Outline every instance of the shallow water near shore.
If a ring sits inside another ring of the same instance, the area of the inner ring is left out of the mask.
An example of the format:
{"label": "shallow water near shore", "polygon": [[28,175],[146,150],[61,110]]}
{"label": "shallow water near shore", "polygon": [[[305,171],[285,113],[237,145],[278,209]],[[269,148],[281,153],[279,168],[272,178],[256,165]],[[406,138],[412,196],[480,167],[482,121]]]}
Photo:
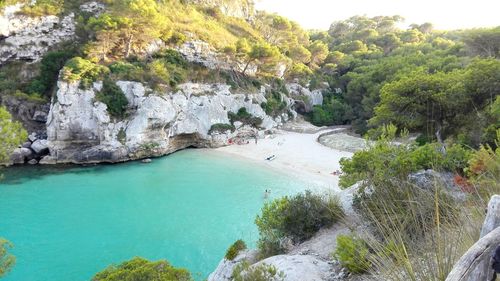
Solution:
{"label": "shallow water near shore", "polygon": [[204,150],[184,150],[167,157],[155,159],[149,164],[136,162],[114,165],[103,165],[87,167],[17,167],[3,170],[4,178],[0,185],[0,237],[4,237],[14,244],[12,252],[18,259],[15,266],[3,281],[71,281],[87,280],[110,264],[124,261],[138,255],[152,260],[167,259],[175,266],[184,267],[190,270],[197,280],[204,280],[224,255],[228,246],[238,239],[244,239],[251,248],[259,237],[253,221],[266,200],[263,196],[265,189],[272,189],[271,198],[296,193],[312,187],[294,177],[242,160]]}

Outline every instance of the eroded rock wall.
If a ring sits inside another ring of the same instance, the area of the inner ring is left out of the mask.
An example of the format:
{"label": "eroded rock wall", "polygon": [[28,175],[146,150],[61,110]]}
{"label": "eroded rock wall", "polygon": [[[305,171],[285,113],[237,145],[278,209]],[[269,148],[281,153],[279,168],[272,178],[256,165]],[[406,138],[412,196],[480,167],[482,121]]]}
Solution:
{"label": "eroded rock wall", "polygon": [[17,5],[7,6],[0,15],[0,65],[11,60],[22,60],[31,62],[40,60],[47,51],[56,44],[72,39],[75,35],[75,22],[73,13],[63,17],[51,16],[31,17],[19,14],[23,4],[15,4]]}
{"label": "eroded rock wall", "polygon": [[[266,101],[265,89],[251,93],[232,93],[228,84],[206,84],[188,83],[179,85],[177,91],[165,93],[154,92],[138,82],[120,81],[116,83],[123,91],[129,102],[127,117],[120,120],[113,118],[108,114],[106,105],[96,100],[95,95],[102,89],[102,83],[94,83],[91,89],[80,89],[78,83],[70,83],[59,81],[57,95],[51,107],[47,122],[47,139],[51,155],[43,159],[41,163],[83,163],[116,162],[163,155],[188,147],[214,147],[226,145],[230,139],[242,134],[258,134],[256,129],[242,125],[233,132],[229,131],[212,134],[208,134],[213,124],[229,124],[228,112],[236,113],[240,108],[245,108],[251,114],[262,119],[261,130],[269,130],[288,120],[288,115],[284,114],[275,118],[267,116],[259,104]],[[293,105],[293,101],[285,97],[289,108]]]}

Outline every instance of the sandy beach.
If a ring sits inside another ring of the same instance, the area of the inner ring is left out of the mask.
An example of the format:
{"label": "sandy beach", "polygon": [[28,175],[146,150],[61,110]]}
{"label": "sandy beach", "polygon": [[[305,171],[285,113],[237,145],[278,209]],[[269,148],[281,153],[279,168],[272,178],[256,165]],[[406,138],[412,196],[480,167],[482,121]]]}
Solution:
{"label": "sandy beach", "polygon": [[[329,130],[322,130],[318,132],[300,133],[282,130],[277,131],[275,134],[267,136],[256,143],[252,139],[249,144],[239,145],[233,145],[214,149],[220,153],[226,153],[234,156],[246,158],[259,165],[264,165],[300,178],[317,186],[333,191],[340,191],[338,184],[339,177],[332,174],[333,171],[340,170],[340,166],[339,162],[341,158],[353,156],[351,152],[334,149],[320,144],[317,140],[320,135],[339,129],[331,129]],[[266,158],[273,155],[277,156],[272,161],[268,161]]]}

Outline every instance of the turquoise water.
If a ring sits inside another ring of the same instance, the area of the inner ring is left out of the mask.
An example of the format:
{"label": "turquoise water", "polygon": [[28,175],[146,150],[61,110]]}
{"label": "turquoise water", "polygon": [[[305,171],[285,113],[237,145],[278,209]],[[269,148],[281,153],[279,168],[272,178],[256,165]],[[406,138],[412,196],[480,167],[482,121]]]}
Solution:
{"label": "turquoise water", "polygon": [[17,263],[4,281],[70,281],[89,280],[97,272],[109,265],[140,256],[153,260],[168,259],[173,265],[187,268],[200,280],[207,277],[224,255],[228,246],[237,239],[243,238],[250,246],[254,246],[258,236],[253,220],[265,201],[263,194],[266,188],[272,188],[272,197],[296,193],[307,188],[302,182],[261,166],[204,150],[185,150],[160,159],[156,159],[150,164],[134,162],[124,164],[87,167],[57,168],[36,167],[8,169],[3,171],[5,177],[0,186],[0,237],[5,237],[15,245],[12,251],[17,258]]}

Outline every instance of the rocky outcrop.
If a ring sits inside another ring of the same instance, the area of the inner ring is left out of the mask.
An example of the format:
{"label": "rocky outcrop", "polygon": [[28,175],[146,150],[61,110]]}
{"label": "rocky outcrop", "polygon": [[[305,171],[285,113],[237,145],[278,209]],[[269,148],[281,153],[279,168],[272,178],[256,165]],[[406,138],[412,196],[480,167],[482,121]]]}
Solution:
{"label": "rocky outcrop", "polygon": [[50,103],[41,103],[36,101],[32,101],[21,98],[12,95],[4,95],[0,97],[0,104],[6,107],[10,113],[11,113],[15,120],[21,121],[23,125],[28,132],[34,132],[41,135],[45,132],[45,124],[50,107]]}
{"label": "rocky outcrop", "polygon": [[75,33],[75,27],[74,14],[70,14],[64,17],[51,16],[31,17],[18,14],[22,7],[22,4],[11,5],[6,7],[0,17],[0,39],[0,53],[0,65],[10,60],[38,61],[48,51],[50,47],[73,38]]}
{"label": "rocky outcrop", "polygon": [[[50,155],[43,159],[42,163],[84,163],[117,162],[163,155],[188,147],[215,147],[228,144],[229,140],[242,134],[247,135],[257,134],[256,129],[244,125],[235,131],[209,133],[214,124],[229,124],[228,112],[236,113],[240,108],[244,108],[252,115],[262,119],[261,130],[270,130],[289,118],[286,113],[273,119],[264,112],[260,104],[266,101],[264,88],[254,93],[236,94],[231,92],[229,84],[202,84],[188,83],[179,85],[176,92],[161,93],[155,92],[138,82],[120,81],[116,83],[123,91],[129,102],[127,117],[121,120],[112,118],[108,113],[106,105],[96,100],[94,95],[102,89],[102,83],[95,83],[91,89],[79,89],[79,83],[70,83],[59,81],[57,95],[51,107],[47,122],[47,136]],[[293,103],[287,98],[290,107]]]}
{"label": "rocky outcrop", "polygon": [[283,272],[285,276],[285,281],[302,281],[306,280],[311,281],[323,281],[332,280],[335,275],[333,266],[326,261],[316,256],[310,255],[278,255],[263,260],[251,266],[254,267],[264,264],[273,266],[279,271]]}
{"label": "rocky outcrop", "polygon": [[312,91],[304,87],[297,83],[290,83],[286,85],[286,87],[290,94],[295,100],[296,105],[295,106],[297,112],[302,113],[308,113],[312,111],[314,105],[323,105],[323,96],[321,90],[314,90]]}
{"label": "rocky outcrop", "polygon": [[220,9],[222,13],[228,16],[238,17],[245,19],[251,19],[254,15],[255,11],[254,6],[254,2],[251,0],[188,0],[188,2],[209,7],[216,7]]}
{"label": "rocky outcrop", "polygon": [[257,250],[244,250],[237,255],[233,260],[229,260],[224,258],[218,265],[214,272],[210,274],[207,280],[210,281],[230,281],[232,276],[233,271],[237,265],[243,262],[247,262],[251,264],[257,262],[257,258],[258,252]]}

